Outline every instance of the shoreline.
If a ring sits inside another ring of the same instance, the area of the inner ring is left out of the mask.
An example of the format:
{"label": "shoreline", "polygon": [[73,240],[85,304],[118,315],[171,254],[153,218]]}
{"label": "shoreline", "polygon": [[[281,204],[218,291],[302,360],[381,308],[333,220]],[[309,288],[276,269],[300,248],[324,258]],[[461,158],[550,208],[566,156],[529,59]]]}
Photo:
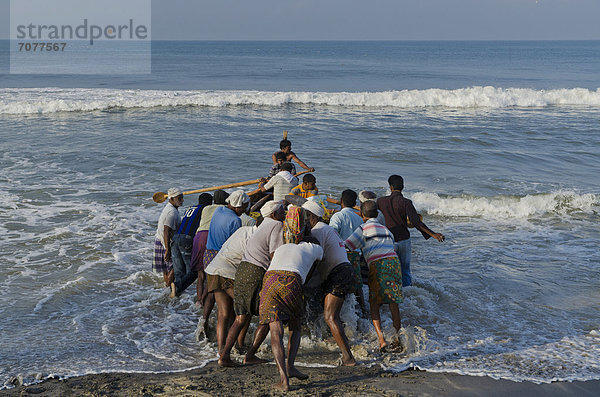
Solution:
{"label": "shoreline", "polygon": [[539,384],[506,380],[496,380],[489,377],[430,372],[410,369],[399,373],[384,371],[379,365],[348,367],[297,367],[310,376],[307,380],[290,379],[290,392],[282,393],[271,388],[279,379],[276,365],[268,364],[220,368],[214,360],[203,367],[181,372],[159,373],[109,373],[77,376],[63,380],[48,379],[36,384],[0,391],[0,396],[17,396],[30,395],[54,397],[71,395],[80,396],[228,396],[237,397],[290,395],[295,396],[451,396],[511,396],[516,395],[539,396],[595,396],[600,394],[600,380],[565,382],[555,382],[547,384]]}

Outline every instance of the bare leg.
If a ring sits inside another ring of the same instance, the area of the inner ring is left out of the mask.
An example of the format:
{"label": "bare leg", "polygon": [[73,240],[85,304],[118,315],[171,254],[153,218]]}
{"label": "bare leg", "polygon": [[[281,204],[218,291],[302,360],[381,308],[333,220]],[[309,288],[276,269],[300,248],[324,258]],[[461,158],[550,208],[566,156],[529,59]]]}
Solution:
{"label": "bare leg", "polygon": [[214,294],[212,293],[207,293],[203,301],[203,316],[205,320],[205,334],[208,335],[208,331],[209,319],[212,311],[214,307],[215,301]]}
{"label": "bare leg", "polygon": [[393,325],[397,333],[401,328],[401,319],[399,309],[399,307],[397,303],[390,303],[389,306],[393,322]]}
{"label": "bare leg", "polygon": [[239,351],[245,350],[245,340],[250,323],[250,321],[248,321],[244,326],[241,331],[236,342],[237,348]]}
{"label": "bare leg", "polygon": [[216,290],[214,294],[217,305],[217,340],[219,351],[223,350],[227,336],[227,331],[234,317],[233,308],[233,300],[222,290]]}
{"label": "bare leg", "polygon": [[355,292],[355,295],[360,307],[362,316],[364,318],[368,318],[368,314],[365,303],[364,295],[362,289],[359,289],[361,290]]}
{"label": "bare leg", "polygon": [[[251,321],[247,321],[241,331],[237,339],[236,345],[237,345],[238,350],[240,350],[244,348],[244,341]],[[232,287],[224,291],[231,299],[233,305],[234,294],[234,291]],[[232,316],[232,323],[230,326],[232,325],[235,319]]]}
{"label": "bare leg", "polygon": [[383,352],[388,345],[384,337],[381,326],[380,315],[380,305],[374,302],[370,302],[370,309],[372,321],[376,331],[379,339],[380,349]]}
{"label": "bare leg", "polygon": [[198,281],[196,284],[196,304],[202,304],[202,295],[204,295],[204,270],[200,270],[198,273]]}
{"label": "bare leg", "polygon": [[251,320],[251,315],[237,315],[234,322],[230,328],[223,348],[220,352],[220,357],[218,363],[220,366],[227,367],[233,366],[234,364],[230,357],[231,351],[234,345],[239,334],[247,321]]}
{"label": "bare leg", "polygon": [[255,332],[252,346],[250,348],[246,354],[244,360],[244,364],[259,364],[267,362],[267,360],[261,359],[255,355],[263,341],[264,341],[269,331],[270,327],[265,324],[260,324],[257,328]]}
{"label": "bare leg", "polygon": [[165,282],[165,286],[169,288],[170,288],[171,284],[174,280],[174,269],[172,269],[168,272],[163,272],[163,277]]}
{"label": "bare leg", "polygon": [[294,377],[301,380],[308,379],[309,376],[303,373],[296,369],[295,364],[295,359],[299,348],[301,337],[301,327],[300,323],[296,320],[290,320],[289,325],[289,330],[288,353],[287,372],[290,378]]}
{"label": "bare leg", "polygon": [[270,322],[269,326],[271,334],[271,345],[273,353],[280,375],[280,383],[274,385],[273,387],[279,390],[285,391],[289,391],[289,380],[285,360],[285,355],[283,347],[283,326],[280,321]]}
{"label": "bare leg", "polygon": [[342,355],[342,362],[344,366],[353,366],[357,364],[352,354],[349,344],[349,342],[344,332],[342,323],[339,316],[344,300],[344,299],[328,293],[325,298],[324,309],[324,315],[325,321],[330,329],[338,346],[340,347]]}

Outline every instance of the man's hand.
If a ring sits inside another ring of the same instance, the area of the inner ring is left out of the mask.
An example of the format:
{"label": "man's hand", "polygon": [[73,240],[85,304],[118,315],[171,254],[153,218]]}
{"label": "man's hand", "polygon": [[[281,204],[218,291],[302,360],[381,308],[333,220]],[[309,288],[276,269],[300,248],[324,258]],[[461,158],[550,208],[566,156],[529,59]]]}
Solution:
{"label": "man's hand", "polygon": [[435,233],[431,236],[433,237],[440,242],[446,241],[445,240],[445,236],[443,234],[439,233]]}
{"label": "man's hand", "polygon": [[171,256],[171,252],[169,249],[165,251],[164,258],[165,262],[170,262],[172,258],[171,259],[172,254]]}

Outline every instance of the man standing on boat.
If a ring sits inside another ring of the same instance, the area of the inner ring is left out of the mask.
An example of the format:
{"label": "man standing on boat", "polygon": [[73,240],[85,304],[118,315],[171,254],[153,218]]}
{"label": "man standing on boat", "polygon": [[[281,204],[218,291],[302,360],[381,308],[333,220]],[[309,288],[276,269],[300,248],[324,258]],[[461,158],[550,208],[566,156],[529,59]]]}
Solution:
{"label": "man standing on boat", "polygon": [[166,288],[170,286],[174,278],[171,250],[171,241],[175,231],[180,227],[181,219],[178,209],[182,204],[184,200],[182,192],[177,188],[170,188],[168,191],[168,202],[164,208],[159,218],[157,229],[155,235],[154,251],[153,266],[153,270],[157,272],[162,272]]}
{"label": "man standing on boat", "polygon": [[294,161],[300,165],[300,166],[306,170],[313,172],[316,170],[308,166],[301,160],[297,156],[292,150],[292,146],[291,141],[285,138],[280,141],[280,151],[273,153],[272,158],[273,164],[276,165],[277,163],[277,156],[281,153],[285,154],[284,161],[286,162],[290,162]]}
{"label": "man standing on boat", "polygon": [[408,229],[407,219],[419,230],[425,239],[432,237],[440,242],[444,242],[445,236],[442,234],[434,232],[425,225],[421,220],[411,200],[407,199],[401,194],[404,187],[404,181],[402,177],[398,175],[393,175],[388,178],[388,181],[391,192],[390,196],[380,197],[377,201],[378,207],[384,215],[386,227],[391,231],[394,237],[394,249],[401,263],[402,275],[402,286],[405,287],[412,285],[412,280],[410,268],[411,248],[410,233]]}

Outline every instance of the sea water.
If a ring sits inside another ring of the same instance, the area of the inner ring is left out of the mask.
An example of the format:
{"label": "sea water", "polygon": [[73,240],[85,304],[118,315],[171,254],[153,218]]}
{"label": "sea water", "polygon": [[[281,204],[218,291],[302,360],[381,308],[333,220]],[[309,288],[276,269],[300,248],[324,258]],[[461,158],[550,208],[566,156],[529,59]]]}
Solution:
{"label": "sea water", "polygon": [[[283,131],[288,129],[295,153],[315,170],[319,190],[337,198],[345,188],[388,194],[387,177],[395,173],[405,177],[406,193],[431,229],[446,234],[446,243],[424,239],[412,230],[412,265],[414,285],[404,289],[402,340],[408,348],[403,354],[378,355],[376,338],[370,322],[357,316],[354,298],[347,300],[342,317],[360,365],[381,365],[395,371],[411,368],[537,382],[600,379],[600,176],[600,42],[153,42],[152,74],[135,76],[0,75],[0,255],[0,386],[11,387],[10,378],[21,376],[27,382],[47,377],[118,371],[135,372],[179,371],[200,366],[217,357],[215,343],[194,338],[199,313],[192,289],[173,301],[160,276],[151,272],[153,237],[162,205],[152,202],[152,193],[176,186],[189,190],[266,176]],[[314,335],[304,335],[298,361],[310,365],[322,365],[302,357],[302,350],[336,350],[321,320]],[[383,323],[389,334],[392,322],[384,308]],[[197,195],[188,195],[183,207],[194,205]]]}

